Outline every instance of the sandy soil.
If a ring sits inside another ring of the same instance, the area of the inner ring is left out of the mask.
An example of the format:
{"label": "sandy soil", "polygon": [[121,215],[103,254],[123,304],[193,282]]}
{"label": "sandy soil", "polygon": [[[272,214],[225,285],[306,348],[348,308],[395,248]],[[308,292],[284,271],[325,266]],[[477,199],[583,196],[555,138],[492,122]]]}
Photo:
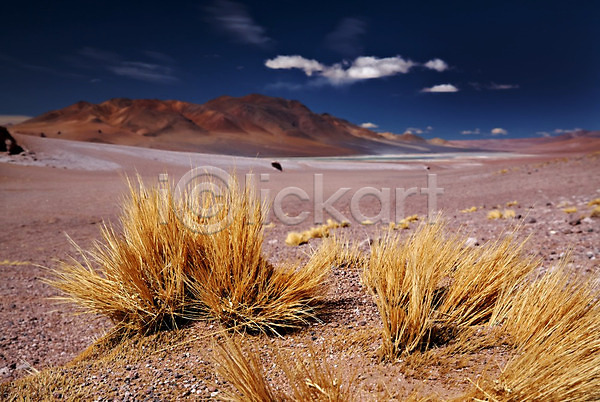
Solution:
{"label": "sandy soil", "polygon": [[[0,242],[0,381],[7,382],[23,377],[31,370],[66,364],[112,327],[104,318],[72,314],[77,310],[48,299],[57,293],[41,281],[58,262],[74,252],[67,235],[84,248],[99,238],[99,225],[103,220],[116,223],[125,187],[124,177],[139,173],[148,183],[157,182],[159,173],[167,172],[175,184],[191,167],[209,165],[227,169],[234,167],[240,175],[252,170],[261,189],[273,196],[290,185],[306,190],[310,202],[287,197],[282,209],[292,217],[305,210],[311,214],[301,225],[290,227],[273,218],[274,226],[266,231],[265,251],[274,263],[304,258],[317,241],[298,247],[285,246],[286,232],[314,227],[315,174],[322,174],[325,200],[342,186],[352,189],[334,205],[351,221],[350,227],[337,231],[357,243],[379,237],[383,229],[381,224],[365,226],[351,218],[350,199],[362,187],[395,188],[427,187],[427,174],[435,174],[444,192],[436,202],[453,228],[480,244],[521,223],[520,237],[532,235],[528,250],[542,258],[543,269],[552,266],[564,252],[573,249],[573,267],[592,279],[600,274],[600,218],[589,219],[588,201],[600,197],[600,155],[592,149],[563,158],[555,154],[493,158],[468,157],[436,161],[378,162],[283,160],[283,173],[270,167],[271,160],[182,153],[110,145],[78,143],[54,139],[17,136],[18,142],[36,154],[0,159],[0,204],[2,229]],[[405,396],[414,389],[443,396],[455,396],[470,385],[466,378],[476,378],[493,361],[502,364],[509,356],[502,350],[487,350],[474,354],[451,371],[425,364],[413,366],[407,363],[380,363],[376,357],[380,323],[374,302],[361,285],[358,271],[335,269],[329,299],[331,309],[322,322],[279,338],[247,337],[245,343],[261,353],[263,360],[271,364],[275,350],[297,356],[306,356],[311,347],[321,351],[324,359],[357,375],[357,390],[363,399],[371,399],[374,395]],[[210,339],[204,336],[216,330],[201,322],[181,331],[178,336],[186,341],[113,367],[98,367],[91,364],[72,373],[100,399],[137,399],[210,398],[226,386],[215,376]],[[427,196],[420,194],[407,197],[403,215],[427,215]],[[516,220],[488,220],[488,212],[515,200]],[[364,216],[376,216],[380,203],[366,196],[359,205]],[[474,213],[459,212],[474,205],[480,209]],[[574,214],[562,211],[566,206],[578,208]],[[269,174],[258,181],[259,174]]]}

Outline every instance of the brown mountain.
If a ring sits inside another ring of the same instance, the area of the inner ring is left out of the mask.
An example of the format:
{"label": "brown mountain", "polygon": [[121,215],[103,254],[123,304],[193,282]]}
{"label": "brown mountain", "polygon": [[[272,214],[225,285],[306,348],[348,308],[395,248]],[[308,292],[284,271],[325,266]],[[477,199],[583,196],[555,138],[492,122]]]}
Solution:
{"label": "brown mountain", "polygon": [[327,114],[315,114],[298,101],[253,94],[239,98],[223,96],[201,105],[172,100],[135,100],[120,98],[113,99],[97,104],[82,101],[60,110],[49,112],[14,126],[12,131],[17,133],[74,140],[139,146],[173,150],[255,156],[313,156],[421,152],[432,152],[441,148],[409,138],[382,135]]}
{"label": "brown mountain", "polygon": [[559,154],[570,153],[590,152],[600,150],[600,131],[576,130],[555,136],[508,139],[490,139],[449,141],[447,144],[462,147],[476,148],[483,150],[502,151],[524,153],[528,154],[555,153]]}

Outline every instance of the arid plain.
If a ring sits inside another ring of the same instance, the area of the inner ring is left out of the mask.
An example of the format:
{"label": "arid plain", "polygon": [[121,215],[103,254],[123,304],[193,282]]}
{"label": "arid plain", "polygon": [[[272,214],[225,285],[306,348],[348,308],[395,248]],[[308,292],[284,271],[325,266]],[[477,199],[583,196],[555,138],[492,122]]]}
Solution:
{"label": "arid plain", "polygon": [[[593,282],[599,274],[600,219],[589,217],[593,208],[587,204],[600,196],[600,154],[586,145],[587,138],[571,153],[557,152],[480,158],[470,154],[456,159],[389,162],[362,162],[279,159],[284,171],[271,168],[269,159],[233,157],[173,152],[15,135],[16,140],[36,155],[18,156],[0,165],[2,197],[1,281],[2,285],[0,359],[3,381],[13,381],[50,368],[68,378],[69,388],[91,398],[141,399],[208,398],[231,386],[215,374],[213,334],[221,334],[216,324],[200,322],[176,331],[134,340],[136,353],[123,353],[106,360],[97,359],[109,346],[101,346],[70,362],[111,329],[110,321],[96,315],[73,315],[78,309],[48,299],[58,292],[41,281],[58,262],[76,253],[67,236],[86,249],[99,238],[102,221],[118,225],[120,202],[126,195],[126,178],[140,174],[147,184],[157,184],[160,173],[167,172],[174,183],[192,167],[215,166],[241,174],[268,174],[258,186],[274,194],[291,185],[304,189],[312,199],[315,174],[323,174],[325,198],[344,186],[353,189],[335,203],[335,208],[350,218],[350,197],[361,187],[396,188],[427,187],[427,174],[437,174],[437,186],[444,189],[437,202],[451,229],[471,239],[474,248],[518,226],[518,238],[530,237],[525,250],[541,259],[540,270],[551,269],[565,253],[571,251],[570,267]],[[334,266],[326,299],[329,306],[321,321],[283,336],[245,335],[240,342],[261,354],[269,380],[278,387],[282,381],[273,359],[276,354],[301,359],[313,352],[348,376],[356,375],[353,386],[359,399],[403,398],[415,390],[421,395],[436,394],[442,398],[457,397],[482,375],[497,374],[512,356],[508,347],[485,348],[459,357],[448,356],[439,360],[378,362],[381,322],[374,302],[361,281],[359,269]],[[303,201],[289,197],[282,207],[292,217],[305,210],[311,214],[301,225],[289,227],[275,219],[265,229],[264,252],[274,264],[304,259],[322,241],[316,238],[297,248],[284,244],[288,232],[314,227],[313,200]],[[349,227],[336,229],[335,234],[359,245],[364,251],[388,229],[385,224],[363,225],[351,218]],[[403,213],[425,219],[428,197],[418,194],[407,197]],[[374,216],[379,212],[380,203],[366,196],[360,204],[363,215]],[[515,218],[490,220],[487,215],[493,210],[514,209]],[[50,396],[61,397],[59,386],[51,386]],[[3,392],[19,385],[4,383]],[[414,224],[400,236],[407,236],[418,224]],[[461,212],[475,206],[475,212]]]}

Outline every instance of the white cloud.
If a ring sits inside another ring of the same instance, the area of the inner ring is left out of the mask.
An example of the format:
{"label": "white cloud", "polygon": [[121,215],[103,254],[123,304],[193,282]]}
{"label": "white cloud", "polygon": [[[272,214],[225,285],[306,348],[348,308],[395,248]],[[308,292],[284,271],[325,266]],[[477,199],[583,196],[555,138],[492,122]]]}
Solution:
{"label": "white cloud", "polygon": [[18,124],[22,122],[31,118],[31,116],[19,115],[0,115],[0,125],[5,126],[5,125],[14,124]]}
{"label": "white cloud", "polygon": [[328,66],[321,63],[316,60],[308,59],[298,55],[293,56],[278,56],[265,62],[266,67],[274,69],[300,69],[308,76],[317,75],[324,78],[329,84],[336,85],[340,85],[347,84],[362,80],[373,79],[408,73],[412,67],[418,65],[410,60],[404,59],[400,56],[381,58],[370,56],[364,56],[358,57],[351,63],[338,63]]}
{"label": "white cloud", "polygon": [[369,129],[374,129],[379,127],[378,125],[370,122],[365,122],[360,125],[361,127]]}
{"label": "white cloud", "polygon": [[458,92],[459,90],[458,88],[451,84],[439,84],[441,85],[436,85],[432,87],[422,89],[421,92],[432,93],[441,93]]}
{"label": "white cloud", "polygon": [[425,67],[429,69],[435,70],[439,72],[443,72],[449,68],[448,64],[442,60],[438,58],[431,60],[424,64],[424,68]]}
{"label": "white cloud", "polygon": [[555,129],[554,132],[556,134],[561,134],[575,132],[583,130],[581,128],[563,129],[557,128],[559,129]]}
{"label": "white cloud", "polygon": [[465,130],[461,131],[461,134],[464,135],[478,135],[480,134],[480,130],[481,129],[477,128],[474,130]]}
{"label": "white cloud", "polygon": [[215,28],[228,34],[235,40],[239,42],[260,46],[268,45],[273,40],[266,35],[264,28],[256,23],[243,4],[227,0],[217,0],[210,6],[205,8],[209,15],[209,20],[215,27]]}
{"label": "white cloud", "polygon": [[538,135],[544,137],[551,137],[552,135],[551,133],[544,131],[540,131],[535,133]]}
{"label": "white cloud", "polygon": [[407,129],[406,127],[405,133],[416,134],[423,134],[424,132],[425,131],[420,128],[412,127],[408,127]]}
{"label": "white cloud", "polygon": [[303,70],[307,76],[311,76],[315,72],[322,71],[326,68],[322,64],[315,60],[305,58],[296,54],[291,56],[278,56],[274,59],[270,59],[265,62],[265,66],[272,69],[292,69],[294,68]]}
{"label": "white cloud", "polygon": [[500,135],[506,135],[508,134],[507,130],[506,130],[502,128],[495,128],[491,130],[491,135],[495,136]]}

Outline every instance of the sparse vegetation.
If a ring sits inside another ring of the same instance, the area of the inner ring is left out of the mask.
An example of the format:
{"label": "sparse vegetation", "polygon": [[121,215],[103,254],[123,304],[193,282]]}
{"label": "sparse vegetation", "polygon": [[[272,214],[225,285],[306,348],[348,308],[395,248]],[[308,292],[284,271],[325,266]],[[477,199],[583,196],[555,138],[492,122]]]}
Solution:
{"label": "sparse vegetation", "polygon": [[516,243],[511,236],[477,249],[464,247],[464,242],[458,236],[446,236],[444,223],[422,225],[404,242],[397,236],[389,235],[372,247],[371,256],[364,273],[363,280],[374,296],[383,322],[383,337],[382,354],[387,358],[393,358],[401,354],[409,354],[418,349],[426,349],[432,344],[444,342],[461,331],[474,325],[490,323],[497,312],[499,302],[514,291],[518,283],[535,268],[535,262],[523,255],[523,246]]}
{"label": "sparse vegetation", "polygon": [[472,206],[472,207],[464,209],[459,212],[463,213],[468,213],[475,212],[479,209],[475,206]]}
{"label": "sparse vegetation", "polygon": [[573,400],[578,401],[595,400],[600,397],[600,322],[600,311],[598,306],[597,295],[590,284],[567,274],[565,259],[562,266],[531,283],[524,283],[505,305],[509,308],[503,312],[503,323],[502,330],[516,347],[516,357],[509,361],[497,381],[488,381],[479,386],[475,393],[490,400]]}
{"label": "sparse vegetation", "polygon": [[595,198],[597,199],[594,199],[588,202],[588,206],[592,207],[593,206],[600,206],[600,198]]}
{"label": "sparse vegetation", "polygon": [[598,206],[597,206],[591,211],[590,216],[591,217],[595,218],[600,217],[600,205]]}
{"label": "sparse vegetation", "polygon": [[244,350],[239,343],[227,337],[226,340],[218,345],[216,349],[215,360],[219,362],[217,368],[218,373],[234,386],[238,393],[228,392],[225,397],[234,401],[315,401],[352,401],[356,399],[353,390],[353,378],[347,379],[330,365],[318,361],[315,350],[311,350],[306,360],[293,362],[286,356],[278,355],[277,363],[285,376],[290,392],[286,394],[281,390],[274,389],[265,376],[265,371],[257,355],[248,349]]}
{"label": "sparse vegetation", "polygon": [[571,207],[568,207],[563,209],[563,213],[564,212],[568,214],[572,214],[577,212],[578,211],[577,207],[573,207],[575,206]]}
{"label": "sparse vegetation", "polygon": [[498,210],[500,209],[495,209],[488,212],[487,217],[489,220],[506,219],[512,219],[516,217],[516,214],[514,210],[510,209],[506,209],[503,211]]}
{"label": "sparse vegetation", "polygon": [[[173,328],[186,319],[216,319],[228,326],[240,330],[275,331],[279,328],[296,327],[315,317],[324,293],[324,287],[330,268],[322,259],[325,252],[317,252],[305,267],[274,267],[261,255],[263,239],[261,206],[250,188],[241,191],[236,182],[229,184],[229,192],[222,201],[218,214],[200,221],[190,222],[190,215],[181,220],[172,208],[164,208],[164,195],[155,188],[145,188],[140,180],[139,189],[129,182],[130,197],[125,201],[121,221],[124,230],[120,234],[107,224],[102,229],[103,242],[96,242],[92,251],[87,252],[76,246],[82,262],[74,258],[62,263],[48,282],[63,292],[62,301],[77,302],[85,311],[107,315],[118,328],[140,332],[151,332],[165,328]],[[222,223],[228,218],[229,225],[210,234],[197,233],[189,228],[192,223],[207,225],[217,222]],[[174,201],[172,195],[168,194],[169,205]]]}
{"label": "sparse vegetation", "polygon": [[503,216],[502,212],[496,209],[493,210],[488,212],[487,217],[488,219],[492,220],[501,219]]}
{"label": "sparse vegetation", "polygon": [[506,203],[506,207],[510,207],[519,205],[518,204],[518,201],[514,200],[512,201],[510,201]]}
{"label": "sparse vegetation", "polygon": [[401,219],[398,223],[390,222],[389,228],[393,230],[397,230],[399,229],[403,230],[408,229],[410,228],[410,224],[419,220],[419,219],[418,215],[414,214],[416,215],[411,215]]}
{"label": "sparse vegetation", "polygon": [[290,246],[297,246],[302,245],[308,243],[310,239],[317,238],[325,238],[330,236],[330,230],[335,229],[341,227],[345,227],[349,226],[349,222],[343,222],[339,223],[329,218],[326,223],[317,227],[313,227],[305,231],[301,232],[294,232],[296,231],[289,232],[286,238],[285,243]]}

